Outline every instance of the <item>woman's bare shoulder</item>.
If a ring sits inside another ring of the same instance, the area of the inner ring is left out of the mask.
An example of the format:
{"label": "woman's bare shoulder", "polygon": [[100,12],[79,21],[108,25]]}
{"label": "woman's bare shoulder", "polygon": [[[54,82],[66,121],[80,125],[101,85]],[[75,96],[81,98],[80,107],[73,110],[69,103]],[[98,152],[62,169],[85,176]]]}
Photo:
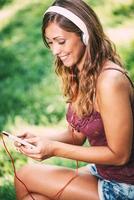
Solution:
{"label": "woman's bare shoulder", "polygon": [[110,62],[104,66],[99,76],[98,75],[97,84],[97,90],[110,90],[115,88],[118,89],[118,88],[121,89],[122,87],[127,89],[130,87],[130,81],[129,83],[128,79],[124,73],[125,71],[126,70],[122,68],[118,65],[112,62]]}

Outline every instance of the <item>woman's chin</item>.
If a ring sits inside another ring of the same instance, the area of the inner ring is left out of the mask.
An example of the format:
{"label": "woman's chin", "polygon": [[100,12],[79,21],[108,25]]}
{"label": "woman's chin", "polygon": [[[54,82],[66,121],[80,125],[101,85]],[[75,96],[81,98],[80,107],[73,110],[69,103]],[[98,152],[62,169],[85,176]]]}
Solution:
{"label": "woman's chin", "polygon": [[73,67],[75,65],[73,63],[69,62],[63,62],[64,66],[65,66],[69,68]]}

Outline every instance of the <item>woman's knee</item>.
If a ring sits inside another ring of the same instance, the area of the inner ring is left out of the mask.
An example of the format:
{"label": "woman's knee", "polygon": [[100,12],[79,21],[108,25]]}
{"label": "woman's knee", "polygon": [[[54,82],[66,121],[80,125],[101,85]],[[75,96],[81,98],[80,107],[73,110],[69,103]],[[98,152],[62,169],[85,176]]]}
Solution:
{"label": "woman's knee", "polygon": [[26,165],[22,167],[18,170],[17,170],[16,174],[18,175],[16,176],[22,177],[26,175],[24,174],[27,174],[32,167],[32,166],[33,165],[29,164],[27,165]]}
{"label": "woman's knee", "polygon": [[[28,164],[19,169],[16,173],[15,180],[15,185],[17,184],[21,184],[21,181],[27,184],[28,185],[32,186],[31,187],[35,185],[38,180],[39,177],[42,176],[43,173],[43,176],[47,175],[49,170],[49,166],[45,165],[41,166],[43,165],[39,164],[33,163],[35,164]],[[21,180],[18,180],[19,179]]]}
{"label": "woman's knee", "polygon": [[34,165],[32,164],[28,164],[24,166],[18,170],[17,171],[14,178],[15,185],[20,183],[21,181],[24,182],[22,181],[27,181],[27,179],[31,177],[28,176],[32,173],[31,172],[34,167]]}

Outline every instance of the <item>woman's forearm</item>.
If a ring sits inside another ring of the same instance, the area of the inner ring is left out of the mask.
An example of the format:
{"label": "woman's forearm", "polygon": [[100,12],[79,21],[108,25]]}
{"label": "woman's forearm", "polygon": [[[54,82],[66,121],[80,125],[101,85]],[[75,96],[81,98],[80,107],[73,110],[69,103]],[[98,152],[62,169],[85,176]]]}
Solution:
{"label": "woman's forearm", "polygon": [[66,128],[63,129],[63,128],[43,127],[39,127],[35,126],[37,127],[33,127],[30,131],[37,136],[41,137],[42,140],[46,138],[48,139],[57,141],[71,144],[72,142],[72,138],[70,133],[71,133],[69,129],[68,128],[64,129]]}
{"label": "woman's forearm", "polygon": [[55,128],[51,129],[45,130],[43,135],[41,136],[47,138],[51,140],[62,142],[70,144],[72,144],[72,140],[71,135],[68,130],[53,129]]}
{"label": "woman's forearm", "polygon": [[76,160],[83,161],[83,162],[99,164],[114,165],[121,165],[125,163],[126,162],[123,156],[116,155],[115,153],[110,150],[107,146],[93,147],[76,146],[76,145],[65,144],[60,142],[54,142],[54,156],[62,157],[71,159]]}
{"label": "woman's forearm", "polygon": [[69,127],[67,128],[63,130],[63,129],[47,128],[44,129],[44,133],[43,131],[41,135],[40,133],[40,135],[42,139],[44,138],[45,140],[45,138],[56,141],[65,143],[69,144],[82,145],[84,142],[86,138],[82,133],[77,133],[76,131],[72,133],[72,129]]}

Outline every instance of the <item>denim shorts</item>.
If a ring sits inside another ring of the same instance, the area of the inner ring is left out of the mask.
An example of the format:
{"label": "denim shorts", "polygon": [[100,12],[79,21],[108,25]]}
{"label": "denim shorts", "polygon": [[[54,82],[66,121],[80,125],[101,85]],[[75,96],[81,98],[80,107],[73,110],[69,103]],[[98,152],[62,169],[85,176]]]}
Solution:
{"label": "denim shorts", "polygon": [[123,183],[120,183],[115,181],[111,181],[104,179],[98,173],[95,165],[93,164],[88,164],[87,166],[91,174],[97,177],[98,179],[98,191],[100,200],[134,200],[134,185],[127,184]]}

